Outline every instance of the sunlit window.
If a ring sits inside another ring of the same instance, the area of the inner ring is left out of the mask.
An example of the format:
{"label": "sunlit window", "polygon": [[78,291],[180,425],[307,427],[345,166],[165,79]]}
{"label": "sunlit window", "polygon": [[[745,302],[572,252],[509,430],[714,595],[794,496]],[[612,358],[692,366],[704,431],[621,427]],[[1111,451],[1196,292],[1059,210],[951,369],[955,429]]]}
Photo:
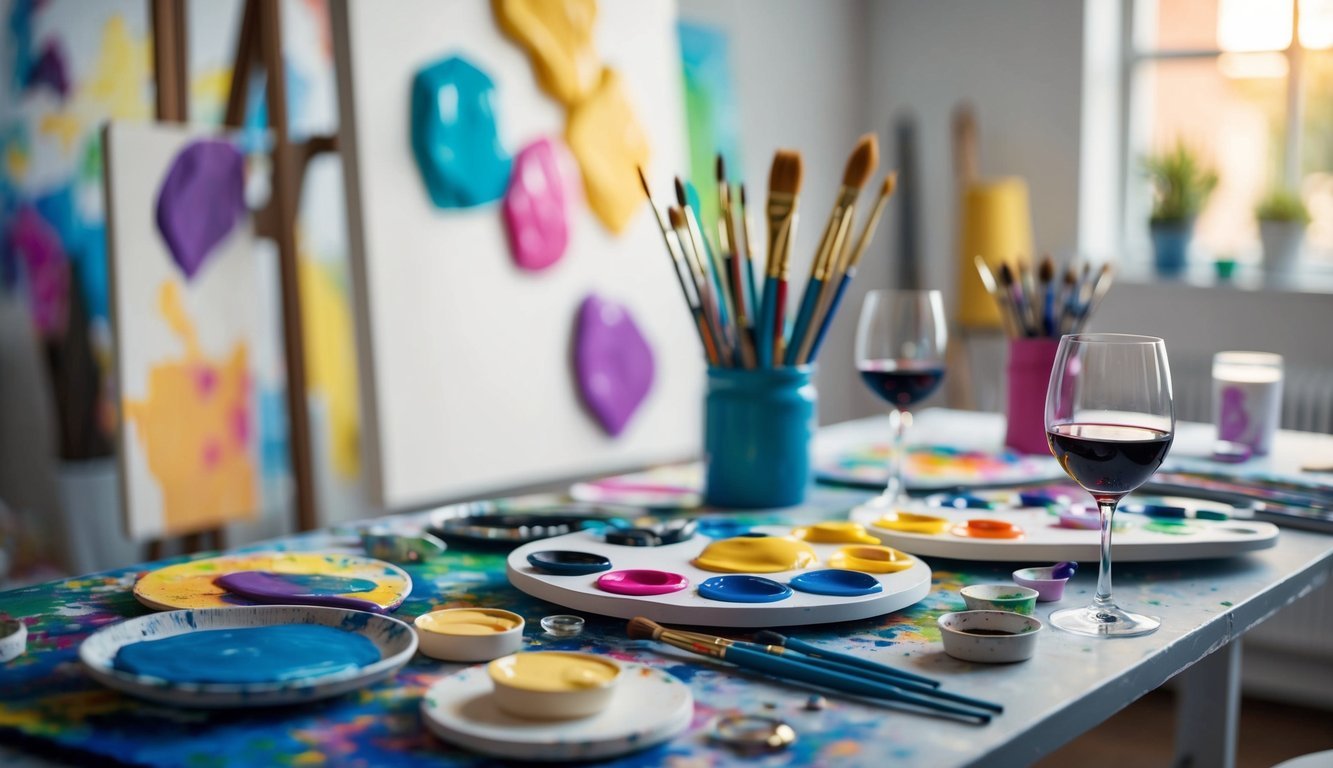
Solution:
{"label": "sunlit window", "polygon": [[[1138,0],[1134,7],[1134,68],[1131,88],[1129,149],[1132,169],[1146,153],[1165,150],[1182,140],[1218,172],[1218,185],[1196,223],[1195,248],[1210,256],[1232,256],[1244,262],[1260,259],[1255,206],[1265,193],[1278,187],[1299,192],[1313,219],[1306,234],[1305,259],[1333,263],[1333,0]],[[1144,245],[1150,200],[1146,183],[1136,178],[1127,185],[1126,216],[1127,242]]]}

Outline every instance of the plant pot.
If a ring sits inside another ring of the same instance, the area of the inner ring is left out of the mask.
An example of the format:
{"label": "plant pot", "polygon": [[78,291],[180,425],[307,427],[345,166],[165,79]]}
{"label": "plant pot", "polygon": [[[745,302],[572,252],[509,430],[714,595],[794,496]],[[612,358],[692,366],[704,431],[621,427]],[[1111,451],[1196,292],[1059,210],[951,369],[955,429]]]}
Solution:
{"label": "plant pot", "polygon": [[1305,223],[1297,221],[1275,220],[1260,220],[1259,225],[1263,267],[1268,273],[1279,274],[1290,273],[1298,261],[1305,232]]}
{"label": "plant pot", "polygon": [[1154,254],[1154,262],[1157,273],[1164,276],[1177,276],[1184,272],[1187,261],[1187,256],[1193,232],[1194,219],[1151,221],[1150,232]]}

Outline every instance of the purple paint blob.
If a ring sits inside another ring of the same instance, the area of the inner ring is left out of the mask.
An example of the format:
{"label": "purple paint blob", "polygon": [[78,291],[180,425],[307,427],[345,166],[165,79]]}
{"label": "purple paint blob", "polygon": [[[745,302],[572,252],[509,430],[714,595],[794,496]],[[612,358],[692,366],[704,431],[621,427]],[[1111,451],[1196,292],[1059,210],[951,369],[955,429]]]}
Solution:
{"label": "purple paint blob", "polygon": [[1220,439],[1227,441],[1239,441],[1245,436],[1249,426],[1249,417],[1246,405],[1246,394],[1243,388],[1228,385],[1221,390],[1221,404],[1219,422],[1218,426]]}
{"label": "purple paint blob", "polygon": [[32,91],[41,86],[49,87],[63,102],[70,93],[67,58],[63,50],[55,39],[44,44],[41,52],[28,72],[25,90]]}
{"label": "purple paint blob", "polygon": [[68,261],[58,233],[33,206],[25,205],[15,213],[8,235],[10,247],[19,257],[26,280],[30,308],[36,330],[45,337],[57,336],[64,333],[68,319],[68,302],[70,282]]}
{"label": "purple paint blob", "polygon": [[653,352],[625,306],[592,295],[584,300],[578,316],[574,356],[576,378],[583,401],[608,434],[614,437],[622,432],[651,389],[655,371]]}
{"label": "purple paint blob", "polygon": [[348,593],[369,592],[378,586],[373,580],[313,574],[288,574],[260,571],[237,571],[220,576],[214,580],[214,584],[237,596],[262,604],[289,604],[323,606],[386,613],[390,607],[368,600],[348,596]]}
{"label": "purple paint blob", "polygon": [[381,655],[374,643],[365,636],[322,625],[286,624],[260,627],[194,631],[165,638],[134,643],[119,648],[114,659],[114,668],[133,674],[149,676],[173,682],[228,684],[249,684],[311,679],[357,669],[380,661]]}
{"label": "purple paint blob", "polygon": [[158,194],[156,213],[157,224],[173,259],[188,280],[194,277],[215,247],[225,239],[246,213],[244,194],[244,157],[232,143],[218,140],[191,141],[172,161]]}
{"label": "purple paint blob", "polygon": [[512,253],[516,263],[522,270],[537,271],[549,267],[562,257],[568,244],[568,225],[565,184],[560,172],[555,145],[544,137],[524,149],[515,158],[509,186],[503,202],[503,213]]}

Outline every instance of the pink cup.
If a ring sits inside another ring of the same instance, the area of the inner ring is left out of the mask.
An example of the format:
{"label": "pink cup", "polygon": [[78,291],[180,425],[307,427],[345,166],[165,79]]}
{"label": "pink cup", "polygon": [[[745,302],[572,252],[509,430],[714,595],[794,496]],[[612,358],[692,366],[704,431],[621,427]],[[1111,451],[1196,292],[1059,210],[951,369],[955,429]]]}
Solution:
{"label": "pink cup", "polygon": [[1049,454],[1044,421],[1044,412],[1048,384],[1059,345],[1059,339],[1045,338],[1019,338],[1010,340],[1007,372],[1007,423],[1005,446],[1021,453],[1030,454]]}

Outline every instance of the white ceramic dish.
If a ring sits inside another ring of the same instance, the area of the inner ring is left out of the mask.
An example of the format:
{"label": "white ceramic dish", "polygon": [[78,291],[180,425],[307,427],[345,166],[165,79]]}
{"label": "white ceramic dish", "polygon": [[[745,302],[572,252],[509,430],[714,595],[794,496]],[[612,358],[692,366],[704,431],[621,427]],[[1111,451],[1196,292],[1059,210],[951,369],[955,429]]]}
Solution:
{"label": "white ceramic dish", "polygon": [[[79,647],[79,659],[92,677],[104,685],[141,698],[186,707],[217,708],[264,706],[308,702],[357,689],[391,676],[409,660],[417,647],[417,638],[411,627],[402,621],[381,615],[338,608],[295,606],[250,606],[172,611],[148,615],[104,627],[87,638]],[[115,654],[123,646],[147,640],[161,639],[193,632],[278,625],[284,624],[317,624],[360,634],[373,642],[380,653],[380,660],[354,669],[292,680],[255,683],[185,683],[125,672],[114,667]]]}
{"label": "white ceramic dish", "polygon": [[1054,602],[1062,599],[1065,586],[1071,577],[1055,578],[1053,573],[1056,566],[1017,569],[1012,574],[1013,581],[1018,585],[1036,590],[1038,594],[1037,598],[1038,602]]}
{"label": "white ceramic dish", "polygon": [[1038,597],[1038,591],[1029,587],[1003,584],[986,584],[962,587],[960,593],[968,610],[993,610],[1008,611],[1024,615],[1033,615]]}
{"label": "white ceramic dish", "polygon": [[[563,720],[581,718],[599,713],[607,706],[622,676],[622,669],[619,663],[609,658],[577,652],[548,651],[514,654],[494,660],[486,666],[494,687],[493,700],[502,711],[515,716],[532,720]],[[558,683],[570,686],[552,690],[545,687],[531,676],[533,663],[554,660],[595,666],[597,674],[589,674],[586,669],[561,673]]]}
{"label": "white ceramic dish", "polygon": [[[517,652],[521,649],[525,624],[523,617],[510,611],[492,608],[458,608],[430,612],[417,617],[414,623],[421,653],[435,659],[454,662],[475,662],[488,661]],[[498,619],[496,630],[482,634],[464,634],[448,631],[448,624],[439,625],[441,618],[447,623],[449,616],[458,617],[468,613],[480,614]],[[505,624],[512,624],[507,630],[500,628]]]}
{"label": "white ceramic dish", "polygon": [[425,725],[443,741],[483,754],[522,761],[582,761],[610,758],[646,749],[668,740],[689,728],[693,713],[693,700],[688,686],[664,671],[636,664],[622,664],[622,678],[605,709],[598,714],[574,720],[556,721],[531,721],[508,714],[495,705],[492,684],[485,666],[474,666],[436,681],[424,694],[421,709]]}
{"label": "white ceramic dish", "polygon": [[[985,663],[1004,663],[1021,661],[1031,658],[1035,650],[1037,638],[1044,625],[1036,618],[1006,611],[978,610],[943,614],[938,621],[945,653],[961,660]],[[1001,632],[1006,634],[973,634],[979,632]]]}

